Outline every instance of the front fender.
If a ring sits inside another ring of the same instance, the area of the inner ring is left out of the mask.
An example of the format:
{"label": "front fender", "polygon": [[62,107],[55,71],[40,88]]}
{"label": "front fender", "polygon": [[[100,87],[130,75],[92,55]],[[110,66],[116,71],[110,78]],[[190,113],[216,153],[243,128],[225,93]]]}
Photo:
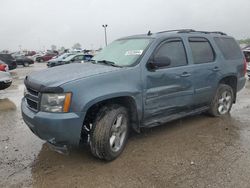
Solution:
{"label": "front fender", "polygon": [[138,110],[139,106],[139,104],[137,104],[135,97],[132,96],[130,92],[129,94],[128,92],[126,93],[114,93],[102,96],[95,98],[84,105],[81,111],[83,112],[87,112],[89,108],[95,104],[99,103],[103,101],[112,99],[120,97],[130,97],[134,100]]}

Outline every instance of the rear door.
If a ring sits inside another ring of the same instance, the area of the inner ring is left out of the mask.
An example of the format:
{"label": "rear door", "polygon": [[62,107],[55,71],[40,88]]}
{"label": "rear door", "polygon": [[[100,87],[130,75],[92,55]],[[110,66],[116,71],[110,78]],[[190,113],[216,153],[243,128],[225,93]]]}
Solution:
{"label": "rear door", "polygon": [[171,64],[169,66],[153,70],[146,69],[144,77],[145,82],[144,97],[144,120],[146,121],[151,119],[158,118],[166,117],[169,115],[185,111],[189,109],[193,102],[192,98],[194,90],[192,84],[192,78],[193,76],[190,68],[189,67],[185,48],[183,42],[181,38],[173,38],[162,42],[156,49],[152,56],[156,57],[159,56],[166,56],[171,60]]}
{"label": "rear door", "polygon": [[194,106],[196,107],[200,107],[205,106],[209,104],[211,100],[216,88],[216,84],[218,83],[218,74],[220,74],[221,69],[220,64],[217,63],[217,60],[215,52],[210,42],[207,38],[201,37],[189,37],[187,40],[188,43],[191,56],[192,65],[193,71],[193,76],[194,98]]}

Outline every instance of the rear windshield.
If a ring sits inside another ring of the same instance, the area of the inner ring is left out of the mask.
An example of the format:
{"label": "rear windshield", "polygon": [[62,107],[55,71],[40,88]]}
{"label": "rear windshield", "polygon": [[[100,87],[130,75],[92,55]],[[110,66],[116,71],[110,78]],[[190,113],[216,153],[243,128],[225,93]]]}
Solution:
{"label": "rear windshield", "polygon": [[214,38],[215,42],[221,51],[225,59],[230,60],[238,59],[242,58],[242,54],[241,50],[239,46],[233,38],[228,38],[216,37]]}
{"label": "rear windshield", "polygon": [[9,54],[0,54],[0,59],[3,61],[7,61],[14,60],[14,58]]}

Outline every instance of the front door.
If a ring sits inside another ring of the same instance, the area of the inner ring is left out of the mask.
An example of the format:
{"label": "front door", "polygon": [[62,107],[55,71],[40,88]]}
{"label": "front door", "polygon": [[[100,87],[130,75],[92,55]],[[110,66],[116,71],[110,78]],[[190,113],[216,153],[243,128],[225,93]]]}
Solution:
{"label": "front door", "polygon": [[192,97],[193,97],[194,89],[192,83],[192,70],[188,64],[186,52],[182,39],[179,38],[169,39],[163,42],[158,46],[150,59],[150,63],[155,63],[151,59],[157,59],[157,56],[164,56],[171,61],[170,65],[156,69],[152,70],[146,69],[144,77],[145,82],[144,95],[144,120],[147,121],[159,117],[167,116],[176,113],[182,112],[188,110],[191,106],[193,102]]}

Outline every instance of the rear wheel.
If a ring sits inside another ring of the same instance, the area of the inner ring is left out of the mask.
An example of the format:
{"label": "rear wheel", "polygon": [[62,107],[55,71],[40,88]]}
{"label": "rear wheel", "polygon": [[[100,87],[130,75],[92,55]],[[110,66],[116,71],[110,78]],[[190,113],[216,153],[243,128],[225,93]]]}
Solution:
{"label": "rear wheel", "polygon": [[129,118],[128,114],[127,109],[119,105],[109,105],[111,106],[103,107],[98,113],[90,133],[90,146],[92,154],[96,157],[102,159],[109,161],[113,160],[119,156],[122,152],[125,146],[128,137],[129,129]]}
{"label": "rear wheel", "polygon": [[221,116],[229,113],[231,109],[233,103],[234,97],[234,93],[232,87],[228,85],[224,84],[220,84],[217,89],[216,94],[214,97],[212,102],[211,103],[209,113],[213,116]]}

